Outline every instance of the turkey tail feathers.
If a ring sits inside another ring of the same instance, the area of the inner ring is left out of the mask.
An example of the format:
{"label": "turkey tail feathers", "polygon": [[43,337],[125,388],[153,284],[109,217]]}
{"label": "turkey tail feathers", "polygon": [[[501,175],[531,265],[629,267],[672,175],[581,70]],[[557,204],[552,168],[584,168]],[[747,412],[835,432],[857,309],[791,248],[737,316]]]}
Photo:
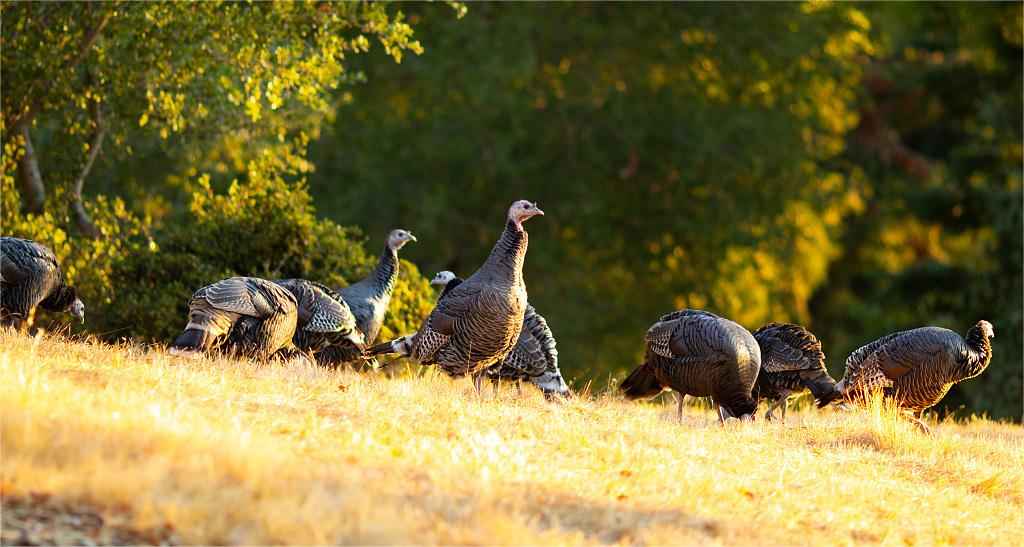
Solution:
{"label": "turkey tail feathers", "polygon": [[212,340],[208,332],[200,329],[191,328],[186,330],[176,338],[170,349],[172,353],[182,353],[194,351],[204,351]]}
{"label": "turkey tail feathers", "polygon": [[620,388],[627,398],[632,399],[651,397],[660,393],[663,389],[652,368],[645,363],[637,368],[628,376],[623,381]]}

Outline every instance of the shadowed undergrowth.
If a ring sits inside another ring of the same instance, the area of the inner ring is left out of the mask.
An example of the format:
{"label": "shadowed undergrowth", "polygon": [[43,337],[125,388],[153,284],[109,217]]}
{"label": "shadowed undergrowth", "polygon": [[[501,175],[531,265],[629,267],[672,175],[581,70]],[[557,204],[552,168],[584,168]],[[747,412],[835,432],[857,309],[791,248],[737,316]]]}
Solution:
{"label": "shadowed undergrowth", "polygon": [[719,426],[710,410],[689,407],[682,424],[674,422],[672,406],[627,403],[609,395],[551,404],[530,388],[519,397],[511,387],[477,399],[468,381],[452,381],[431,372],[415,377],[332,372],[299,365],[258,366],[224,359],[180,360],[155,349],[110,346],[0,333],[0,410],[2,414],[4,527],[16,526],[11,506],[24,513],[26,501],[46,497],[48,507],[80,506],[119,526],[118,539],[159,529],[159,540],[188,543],[681,543],[777,543],[808,542],[1005,543],[1024,534],[1024,432],[1020,427],[978,419],[933,424],[934,436],[923,436],[882,408],[848,413],[807,410],[789,414],[787,426],[762,422]]}

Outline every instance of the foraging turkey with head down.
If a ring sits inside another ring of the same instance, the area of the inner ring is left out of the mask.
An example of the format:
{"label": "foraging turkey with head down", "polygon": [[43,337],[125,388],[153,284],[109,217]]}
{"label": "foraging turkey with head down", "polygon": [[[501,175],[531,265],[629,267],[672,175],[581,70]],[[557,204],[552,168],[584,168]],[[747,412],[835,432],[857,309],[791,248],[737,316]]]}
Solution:
{"label": "foraging turkey with head down", "polygon": [[858,349],[847,358],[844,377],[836,386],[845,399],[855,402],[864,402],[873,391],[881,390],[883,397],[895,401],[899,407],[912,413],[912,421],[923,430],[929,430],[920,419],[924,410],[937,404],[954,384],[979,375],[987,368],[992,356],[991,338],[995,337],[991,323],[981,319],[968,331],[965,339],[952,330],[936,327],[924,327],[890,334]]}
{"label": "foraging turkey with head down", "polygon": [[[526,380],[535,385],[548,397],[555,395],[568,396],[570,392],[560,372],[558,365],[558,354],[554,337],[545,319],[531,305],[527,304],[522,328],[512,352],[502,360],[486,369],[485,375],[495,383],[501,380],[511,380],[516,382],[517,389],[521,380]],[[430,284],[444,287],[441,298],[463,281],[452,272],[442,271],[435,275]]]}
{"label": "foraging turkey with head down", "polygon": [[727,416],[753,420],[756,406],[751,394],[760,369],[761,356],[758,344],[749,331],[738,324],[705,311],[687,309],[666,314],[647,331],[645,339],[645,361],[624,380],[620,388],[629,399],[651,398],[667,388],[677,392],[677,417],[681,420],[684,397],[688,395],[700,397],[710,396],[719,410],[719,418],[724,422]]}
{"label": "foraging turkey with head down", "polygon": [[170,349],[172,354],[194,354],[215,350],[247,356],[262,360],[267,359],[280,350],[292,347],[292,338],[295,332],[298,318],[296,298],[282,286],[263,279],[250,277],[232,277],[201,288],[194,293],[189,304],[189,320],[183,333],[176,338]]}
{"label": "foraging turkey with head down", "polygon": [[476,272],[448,292],[436,305],[417,332],[376,346],[369,351],[371,355],[390,353],[407,355],[422,365],[436,364],[451,376],[474,375],[474,384],[479,392],[482,370],[506,357],[512,350],[522,327],[527,303],[527,295],[522,271],[528,245],[528,236],[522,224],[528,219],[544,213],[530,201],[520,200],[512,204],[507,213],[504,231],[484,263]]}
{"label": "foraging turkey with head down", "polygon": [[348,362],[358,360],[364,348],[363,334],[356,328],[356,320],[350,309],[341,296],[328,287],[319,283],[303,279],[284,279],[273,281],[289,291],[297,300],[297,326],[293,340],[297,348],[304,351],[318,352],[329,347],[336,348],[337,353]]}
{"label": "foraging turkey with head down", "polygon": [[78,297],[75,289],[66,284],[62,270],[53,252],[47,247],[34,241],[12,237],[0,237],[0,325],[13,326],[17,329],[31,328],[37,306],[51,312],[67,312],[84,323],[85,305]]}
{"label": "foraging turkey with head down", "polygon": [[775,409],[782,406],[782,421],[785,421],[789,395],[809,389],[816,400],[819,409],[841,396],[835,388],[835,381],[829,375],[825,366],[825,357],[820,341],[804,327],[793,324],[769,323],[756,330],[753,335],[759,346],[761,354],[761,367],[753,392],[754,399],[766,398],[772,401],[765,417],[771,421]]}

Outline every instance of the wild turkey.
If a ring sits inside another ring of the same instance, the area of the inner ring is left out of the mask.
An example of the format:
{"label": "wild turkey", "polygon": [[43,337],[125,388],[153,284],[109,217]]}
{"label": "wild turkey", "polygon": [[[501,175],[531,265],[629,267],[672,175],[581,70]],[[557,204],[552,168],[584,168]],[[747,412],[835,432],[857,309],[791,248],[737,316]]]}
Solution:
{"label": "wild turkey", "polygon": [[297,326],[292,342],[302,351],[318,352],[328,347],[337,348],[338,354],[346,361],[356,361],[362,354],[364,342],[363,335],[356,327],[356,320],[350,309],[341,296],[328,287],[316,282],[303,279],[285,279],[273,281],[289,291],[297,301]]}
{"label": "wild turkey", "polygon": [[665,315],[647,331],[645,361],[624,380],[620,388],[629,399],[653,397],[666,388],[678,393],[677,415],[681,421],[684,395],[701,397],[710,396],[719,410],[719,417],[723,422],[727,416],[752,419],[757,406],[751,395],[760,368],[761,356],[757,342],[747,330],[738,324],[705,311],[686,309]]}
{"label": "wild turkey", "polygon": [[362,332],[367,343],[373,343],[381,330],[399,271],[398,251],[409,241],[418,241],[411,233],[402,229],[397,229],[390,232],[386,245],[375,269],[369,276],[358,282],[337,291],[349,306],[356,320],[357,328]]}
{"label": "wild turkey", "polygon": [[527,304],[522,330],[511,353],[500,362],[486,369],[485,375],[493,381],[502,380],[514,380],[518,386],[519,381],[526,380],[535,385],[549,398],[555,395],[565,397],[571,393],[558,367],[558,353],[554,337],[544,317],[539,314],[532,305]]}
{"label": "wild turkey", "polygon": [[527,298],[522,272],[528,245],[528,236],[522,224],[525,220],[544,213],[533,203],[521,199],[512,204],[508,211],[505,229],[484,264],[473,274],[444,295],[416,333],[372,347],[369,354],[400,353],[424,365],[436,364],[451,376],[473,375],[475,388],[480,389],[481,372],[489,366],[503,359],[512,351],[523,324]]}
{"label": "wild turkey", "polygon": [[189,322],[171,346],[171,354],[188,354],[216,350],[262,359],[267,359],[281,349],[292,346],[292,338],[295,332],[298,318],[296,298],[282,286],[263,279],[250,277],[232,277],[201,288],[194,293],[189,304]]}
{"label": "wild turkey", "polygon": [[463,280],[450,271],[446,270],[437,273],[432,279],[430,283],[433,286],[437,286],[442,288],[442,292],[439,296],[439,299],[444,297],[449,292],[463,282]]}
{"label": "wild turkey", "polygon": [[784,421],[790,395],[809,389],[816,400],[820,409],[841,395],[835,390],[835,382],[829,375],[825,366],[825,358],[820,341],[810,332],[801,326],[793,324],[770,323],[754,331],[753,336],[759,345],[761,356],[761,368],[753,392],[754,399],[766,398],[772,402],[765,416],[771,421],[775,409],[782,406],[782,421]]}
{"label": "wild turkey", "polygon": [[915,424],[927,431],[920,419],[924,410],[938,403],[955,383],[980,375],[987,367],[993,354],[990,339],[994,337],[993,327],[988,321],[980,320],[968,331],[965,339],[954,331],[937,327],[925,327],[890,334],[858,349],[847,358],[844,376],[836,387],[848,401],[863,401],[870,392],[880,389],[884,397],[895,401],[899,407],[912,412]]}
{"label": "wild turkey", "polygon": [[[522,328],[512,352],[501,361],[487,368],[484,374],[494,382],[501,380],[511,380],[516,382],[517,389],[521,380],[526,380],[537,386],[548,398],[554,395],[565,396],[569,395],[569,390],[558,368],[558,354],[554,337],[546,321],[531,305],[527,304]],[[435,275],[430,284],[445,287],[439,298],[444,298],[447,293],[463,281],[452,272],[442,271]]]}
{"label": "wild turkey", "polygon": [[53,252],[45,246],[34,241],[12,237],[0,237],[0,324],[22,329],[31,327],[37,306],[52,312],[67,312],[84,323],[85,305],[78,297],[75,289],[66,284],[62,270]]}
{"label": "wild turkey", "polygon": [[[411,232],[401,229],[395,229],[390,232],[385,247],[376,267],[367,277],[358,282],[336,291],[350,308],[356,320],[357,329],[362,333],[366,344],[372,343],[377,337],[382,327],[399,271],[398,251],[407,243],[417,241]],[[350,351],[338,346],[329,346],[315,354],[317,362],[322,364],[335,365],[361,360]]]}

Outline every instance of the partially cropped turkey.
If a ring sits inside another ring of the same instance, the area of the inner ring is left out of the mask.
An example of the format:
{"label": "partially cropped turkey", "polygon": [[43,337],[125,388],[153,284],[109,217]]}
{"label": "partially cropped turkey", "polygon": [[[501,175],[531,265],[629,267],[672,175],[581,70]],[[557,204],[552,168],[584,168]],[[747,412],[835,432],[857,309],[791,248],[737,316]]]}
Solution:
{"label": "partially cropped turkey", "polygon": [[444,297],[449,292],[463,282],[463,279],[456,276],[453,272],[446,270],[437,273],[432,279],[430,283],[432,286],[436,286],[442,289],[439,299]]}
{"label": "partially cropped turkey", "polygon": [[987,367],[993,354],[990,339],[994,337],[993,327],[988,321],[980,320],[967,333],[966,340],[954,331],[937,327],[924,327],[890,334],[856,350],[847,359],[844,377],[836,386],[847,400],[862,401],[873,391],[880,390],[885,398],[892,399],[902,408],[912,412],[916,423],[926,430],[920,419],[924,410],[938,403],[955,383],[980,375]]}
{"label": "partially cropped turkey", "polygon": [[[546,321],[531,305],[527,304],[522,328],[512,352],[501,361],[487,368],[484,374],[493,381],[506,380],[516,381],[517,388],[520,381],[525,380],[535,385],[548,397],[554,395],[565,396],[569,395],[569,389],[562,376],[558,366],[558,353],[554,337]],[[439,298],[444,298],[447,293],[463,281],[452,272],[442,270],[432,280],[430,284],[445,287]]]}
{"label": "partially cropped turkey", "polygon": [[647,331],[645,361],[624,380],[620,388],[629,399],[654,397],[666,388],[678,393],[677,415],[681,419],[684,396],[710,397],[719,409],[719,418],[724,421],[726,417],[753,418],[756,406],[751,394],[760,369],[761,358],[759,346],[749,331],[738,324],[705,311],[686,309],[665,315]]}
{"label": "partially cropped turkey", "polygon": [[74,289],[66,284],[62,270],[53,252],[45,246],[30,240],[11,237],[0,237],[0,324],[21,329],[31,327],[37,307],[54,312],[67,312],[84,323],[85,307]]}
{"label": "partially cropped turkey", "polygon": [[280,350],[293,347],[292,338],[295,332],[298,318],[296,298],[288,290],[277,284],[263,279],[250,277],[232,277],[201,288],[194,293],[189,304],[189,320],[183,333],[177,337],[171,347],[171,354],[189,354],[214,350],[260,359],[267,359]]}
{"label": "partially cropped turkey", "polygon": [[290,292],[297,300],[297,327],[292,341],[297,348],[304,351],[316,352],[333,347],[347,362],[359,359],[364,348],[363,334],[356,328],[356,320],[350,309],[341,296],[328,287],[316,282],[303,279],[282,279],[274,282]]}
{"label": "partially cropped turkey", "polygon": [[[395,229],[390,232],[386,244],[375,268],[367,277],[356,283],[337,290],[337,292],[349,307],[355,318],[357,328],[363,335],[366,344],[371,344],[377,337],[382,327],[399,272],[399,264],[398,251],[410,241],[415,242],[417,238],[410,232],[403,229]],[[347,363],[358,360],[358,356],[341,348],[332,346],[324,349],[316,354],[316,361],[327,364]]]}
{"label": "partially cropped turkey", "polygon": [[416,333],[371,348],[370,354],[397,353],[408,356],[422,365],[436,364],[451,376],[474,375],[474,382],[479,391],[480,373],[489,366],[504,359],[512,350],[522,327],[527,303],[527,295],[522,271],[528,245],[528,237],[522,222],[544,213],[533,203],[521,200],[512,204],[507,213],[505,229],[483,265],[473,274],[444,295]]}
{"label": "partially cropped turkey", "polygon": [[784,422],[789,396],[809,389],[821,408],[841,396],[835,388],[835,382],[829,375],[825,366],[825,357],[820,341],[810,332],[801,326],[793,324],[770,323],[755,331],[753,335],[759,345],[761,356],[761,368],[753,392],[755,402],[763,397],[772,401],[765,418],[772,419],[775,408],[782,407],[782,419]]}

